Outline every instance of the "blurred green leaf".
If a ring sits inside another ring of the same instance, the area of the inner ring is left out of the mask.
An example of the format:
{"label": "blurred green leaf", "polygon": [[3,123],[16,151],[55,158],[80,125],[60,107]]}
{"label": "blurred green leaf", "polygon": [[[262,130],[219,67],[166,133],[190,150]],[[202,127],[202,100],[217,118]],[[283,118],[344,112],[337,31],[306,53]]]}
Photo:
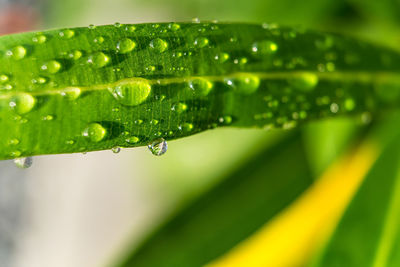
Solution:
{"label": "blurred green leaf", "polygon": [[183,266],[202,266],[230,249],[239,242],[250,235],[292,201],[313,182],[305,157],[300,136],[295,132],[272,147],[263,151],[251,158],[222,182],[180,212],[166,224],[157,231],[124,261],[120,266],[133,266],[137,267],[152,266]]}
{"label": "blurred green leaf", "polygon": [[390,120],[390,127],[380,127],[382,144],[389,141],[380,157],[370,171],[355,197],[350,204],[332,236],[324,248],[312,261],[311,266],[371,266],[375,267],[382,266],[398,266],[400,263],[399,253],[398,252],[400,237],[399,227],[400,223],[400,171],[399,167],[400,157],[400,141],[397,135],[394,139],[393,132],[398,133],[396,126],[399,120]]}
{"label": "blurred green leaf", "polygon": [[306,120],[359,113],[398,105],[400,98],[399,83],[400,55],[390,50],[342,36],[311,32],[269,25],[198,23],[166,24],[114,25],[19,34],[0,37],[0,50],[3,54],[0,60],[0,128],[8,130],[0,133],[0,159],[46,154],[80,152],[123,147],[142,146],[160,138],[175,139],[220,126],[255,127],[277,127],[290,128]]}

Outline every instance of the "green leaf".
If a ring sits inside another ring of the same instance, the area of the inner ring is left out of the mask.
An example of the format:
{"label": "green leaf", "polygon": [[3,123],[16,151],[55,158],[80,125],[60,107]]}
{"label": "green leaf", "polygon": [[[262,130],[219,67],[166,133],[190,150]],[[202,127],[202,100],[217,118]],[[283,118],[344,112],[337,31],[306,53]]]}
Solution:
{"label": "green leaf", "polygon": [[[122,263],[117,266],[133,266],[137,267],[154,266],[192,266],[202,266],[210,261],[223,254],[255,231],[303,192],[313,182],[305,157],[300,136],[297,131],[275,145],[259,153],[251,158],[215,187],[185,208],[157,231]],[[284,160],[288,165],[281,165]]]}
{"label": "green leaf", "polygon": [[337,228],[324,248],[316,256],[312,261],[310,266],[369,266],[373,267],[396,266],[400,264],[399,252],[400,244],[400,233],[399,229],[400,217],[400,173],[399,164],[400,156],[399,152],[400,144],[397,127],[399,120],[391,120],[391,127],[381,127],[387,132],[393,132],[397,133],[397,137],[393,138],[392,134],[380,132],[389,141],[380,157],[370,171],[359,190],[347,209]]}
{"label": "green leaf", "polygon": [[301,122],[312,119],[371,111],[397,105],[400,97],[400,55],[390,50],[341,36],[318,33],[269,25],[198,23],[159,23],[161,24],[115,25],[25,33],[0,37],[0,147],[0,159],[4,159],[42,154],[69,153],[109,149],[116,146],[127,147],[146,145],[155,140],[179,138],[220,126],[255,127],[279,127],[290,128]]}

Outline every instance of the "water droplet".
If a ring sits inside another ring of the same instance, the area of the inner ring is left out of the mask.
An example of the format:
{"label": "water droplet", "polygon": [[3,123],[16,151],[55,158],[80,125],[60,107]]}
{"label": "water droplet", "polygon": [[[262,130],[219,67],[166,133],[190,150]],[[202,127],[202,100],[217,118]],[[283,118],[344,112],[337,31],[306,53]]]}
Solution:
{"label": "water droplet", "polygon": [[117,28],[121,27],[121,23],[117,22],[115,22],[114,25],[114,27],[118,27]]}
{"label": "water droplet", "polygon": [[232,123],[232,117],[228,115],[222,117],[221,116],[218,120],[219,123],[228,125]]}
{"label": "water droplet", "polygon": [[37,35],[39,36],[34,36],[32,39],[33,42],[38,44],[42,44],[46,42],[47,39],[45,35]]}
{"label": "water droplet", "polygon": [[117,146],[118,147],[114,147],[111,149],[113,153],[117,154],[118,153],[121,151],[121,148]]}
{"label": "water droplet", "polygon": [[156,125],[160,122],[156,119],[152,119],[150,122],[150,124],[155,125]]}
{"label": "water droplet", "polygon": [[234,90],[239,93],[247,95],[254,93],[259,87],[260,83],[260,79],[256,76],[252,74],[243,73],[241,73],[236,76],[237,77],[225,79],[225,83]]}
{"label": "water droplet", "polygon": [[30,81],[34,84],[45,84],[47,81],[47,79],[43,77],[38,77],[33,79]]}
{"label": "water droplet", "polygon": [[26,93],[17,93],[16,95],[12,96],[10,100],[9,105],[16,113],[21,114],[25,114],[31,111],[34,107],[36,103],[36,99],[30,94]]}
{"label": "water droplet", "polygon": [[155,39],[150,42],[150,48],[154,49],[160,53],[164,52],[168,47],[168,43],[165,41],[159,38]]}
{"label": "water droplet", "polygon": [[67,87],[62,90],[60,94],[64,97],[68,99],[69,100],[74,100],[78,98],[81,94],[82,90],[80,88],[76,87]]}
{"label": "water droplet", "polygon": [[17,145],[21,142],[17,139],[15,138],[11,139],[8,141],[9,146],[10,145]]}
{"label": "water droplet", "polygon": [[24,158],[18,158],[14,159],[14,162],[15,166],[21,169],[26,169],[30,167],[31,167],[31,166],[33,162],[33,158],[31,157],[26,157]]}
{"label": "water droplet", "polygon": [[209,40],[207,38],[203,37],[199,37],[195,39],[194,44],[197,47],[202,48],[208,45],[209,44]]}
{"label": "water droplet", "polygon": [[347,98],[346,100],[345,98],[344,105],[345,110],[350,111],[354,110],[355,106],[355,103],[353,99],[351,98]]}
{"label": "water droplet", "polygon": [[220,63],[226,62],[229,58],[229,54],[228,53],[220,52],[222,53],[218,53],[214,58],[216,60]]}
{"label": "water droplet", "polygon": [[97,27],[93,24],[91,24],[87,27],[90,29],[94,29]]}
{"label": "water droplet", "polygon": [[95,37],[93,40],[94,43],[101,44],[104,42],[104,37],[102,36],[97,36],[99,37]]}
{"label": "water droplet", "polygon": [[175,23],[172,23],[168,25],[168,28],[172,30],[172,31],[176,31],[180,29],[180,25]]}
{"label": "water droplet", "polygon": [[125,28],[126,31],[130,32],[134,32],[136,29],[137,28],[133,25],[127,25]]}
{"label": "water droplet", "polygon": [[189,81],[189,86],[193,91],[195,95],[202,96],[207,96],[212,89],[213,87],[213,83],[208,80],[204,78],[196,78]]}
{"label": "water droplet", "polygon": [[98,52],[90,56],[89,57],[87,62],[92,65],[96,68],[101,68],[105,66],[110,62],[110,58],[108,56],[101,52]]}
{"label": "water droplet", "polygon": [[7,75],[3,74],[1,75],[0,76],[0,84],[3,83],[7,82],[9,79],[9,77]]}
{"label": "water droplet", "polygon": [[61,63],[55,60],[52,60],[47,62],[41,66],[41,70],[42,70],[51,74],[54,74],[58,72],[62,67]]}
{"label": "water droplet", "polygon": [[298,76],[292,78],[288,80],[289,84],[295,88],[302,91],[310,91],[314,89],[317,85],[319,80],[317,75],[313,73],[304,72],[306,73],[302,73]]}
{"label": "water droplet", "polygon": [[128,106],[134,106],[138,105],[142,103],[147,99],[150,94],[151,90],[151,86],[148,80],[140,78],[136,78],[135,80],[131,81],[132,80],[126,81],[122,81],[118,83],[113,87],[109,89],[115,98],[122,104]]}
{"label": "water droplet", "polygon": [[192,19],[192,23],[200,23],[200,19],[197,17],[193,18]]}
{"label": "water droplet", "polygon": [[130,52],[136,47],[136,43],[130,39],[128,38],[124,38],[126,39],[123,39],[118,42],[116,47],[118,52],[124,54]]}
{"label": "water droplet", "polygon": [[96,142],[98,142],[104,139],[107,133],[106,129],[100,124],[98,123],[90,123],[84,130],[82,134],[84,137],[88,137],[91,141]]}
{"label": "water droplet", "polygon": [[75,34],[76,33],[72,30],[68,29],[64,30],[63,30],[59,32],[59,36],[63,38],[69,39],[73,37]]}
{"label": "water droplet", "polygon": [[153,141],[148,145],[148,149],[150,150],[153,155],[160,156],[164,154],[167,150],[168,146],[167,147],[167,142],[162,138],[160,138]]}
{"label": "water droplet", "polygon": [[138,143],[140,139],[139,138],[135,136],[132,136],[124,140],[126,141],[126,142],[130,144],[134,144]]}
{"label": "water droplet", "polygon": [[184,103],[179,103],[175,105],[172,108],[172,110],[174,110],[178,112],[179,114],[182,113],[187,110],[188,106]]}
{"label": "water droplet", "polygon": [[275,53],[278,49],[278,45],[275,43],[271,41],[261,41],[253,44],[251,49],[253,53],[265,54],[266,55]]}
{"label": "water droplet", "polygon": [[81,58],[82,54],[83,53],[79,50],[73,50],[75,51],[70,51],[72,52],[68,53],[68,58],[75,60],[79,60],[77,59]]}
{"label": "water droplet", "polygon": [[330,107],[330,111],[333,113],[337,113],[339,110],[339,105],[336,103],[331,103]]}
{"label": "water droplet", "polygon": [[192,131],[194,126],[192,125],[194,124],[188,123],[184,123],[184,124],[179,127],[179,128],[185,132],[189,132]]}
{"label": "water droplet", "polygon": [[12,58],[16,60],[18,60],[23,59],[26,55],[27,52],[24,46],[19,45],[7,51],[6,54],[7,56]]}

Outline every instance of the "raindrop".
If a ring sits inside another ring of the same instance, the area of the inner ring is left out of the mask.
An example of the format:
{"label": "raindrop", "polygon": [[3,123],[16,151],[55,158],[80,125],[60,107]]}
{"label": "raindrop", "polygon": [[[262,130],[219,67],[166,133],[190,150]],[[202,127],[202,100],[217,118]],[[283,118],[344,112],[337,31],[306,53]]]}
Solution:
{"label": "raindrop", "polygon": [[150,42],[150,48],[154,49],[160,53],[164,52],[168,47],[168,43],[165,41],[159,38],[155,39]]}
{"label": "raindrop", "polygon": [[222,63],[228,60],[229,58],[229,54],[227,53],[222,52],[218,54],[213,58],[216,60],[220,63]]}
{"label": "raindrop", "polygon": [[106,129],[100,124],[98,123],[90,123],[84,130],[82,134],[84,137],[88,137],[91,141],[96,142],[98,142],[104,139],[107,133]]}
{"label": "raindrop", "polygon": [[21,114],[25,114],[31,111],[34,107],[36,103],[36,100],[31,94],[27,93],[18,93],[10,99],[9,105],[16,113]]}
{"label": "raindrop", "polygon": [[116,47],[118,52],[124,54],[130,52],[136,47],[136,43],[130,39],[128,38],[124,38],[126,39],[123,39],[118,42]]}
{"label": "raindrop", "polygon": [[202,96],[207,96],[212,89],[213,87],[213,83],[208,80],[204,78],[196,78],[189,81],[189,86],[193,91],[195,95]]}
{"label": "raindrop", "polygon": [[172,31],[176,31],[180,29],[180,25],[175,23],[172,23],[168,25],[168,28],[172,30]]}
{"label": "raindrop", "polygon": [[242,73],[237,75],[237,76],[233,78],[229,78],[225,80],[225,83],[230,87],[237,92],[242,94],[247,95],[254,93],[259,87],[260,83],[260,79],[256,76],[252,74],[251,74]]}
{"label": "raindrop", "polygon": [[118,153],[121,151],[121,148],[117,146],[115,147],[114,147],[111,149],[113,153],[117,154]]}
{"label": "raindrop", "polygon": [[197,47],[202,48],[208,45],[209,44],[209,40],[207,38],[203,37],[199,37],[195,39],[194,44]]}
{"label": "raindrop", "polygon": [[12,58],[16,60],[18,60],[23,59],[26,55],[27,52],[24,46],[19,45],[7,51],[6,54],[7,56]]}
{"label": "raindrop", "polygon": [[151,90],[151,86],[149,81],[145,79],[141,78],[137,78],[132,81],[122,81],[118,83],[113,87],[109,88],[110,91],[114,97],[116,99],[122,104],[128,106],[134,106],[138,105],[142,103],[147,99],[150,94]]}
{"label": "raindrop", "polygon": [[275,53],[278,49],[278,45],[275,43],[271,41],[259,41],[261,42],[256,42],[253,44],[251,49],[253,53],[266,54],[266,55]]}
{"label": "raindrop", "polygon": [[96,68],[101,68],[105,66],[110,62],[110,58],[108,56],[101,52],[98,52],[90,56],[89,57],[87,62],[92,65]]}
{"label": "raindrop", "polygon": [[75,34],[76,33],[72,30],[68,29],[64,30],[63,30],[59,32],[59,36],[63,38],[69,39],[73,37]]}
{"label": "raindrop", "polygon": [[76,87],[68,87],[64,89],[63,89],[60,94],[64,97],[68,99],[69,100],[74,100],[78,98],[81,94],[82,90],[80,88]]}
{"label": "raindrop", "polygon": [[183,103],[179,103],[175,105],[172,108],[172,110],[174,110],[180,114],[181,113],[182,113],[187,110],[188,107],[187,104]]}
{"label": "raindrop", "polygon": [[3,74],[1,75],[0,76],[0,83],[4,83],[8,81],[9,79],[9,77],[7,75]]}
{"label": "raindrop", "polygon": [[79,60],[77,59],[81,58],[82,54],[83,53],[79,50],[75,50],[73,51],[68,54],[68,58],[75,60]]}
{"label": "raindrop", "polygon": [[151,142],[148,146],[148,148],[153,155],[160,156],[164,154],[167,150],[168,146],[167,147],[167,143],[162,137]]}
{"label": "raindrop", "polygon": [[305,72],[306,73],[302,73],[298,76],[292,78],[288,80],[288,83],[295,88],[302,91],[310,91],[314,89],[317,85],[319,80],[317,75],[313,73]]}
{"label": "raindrop", "polygon": [[55,60],[52,60],[47,62],[41,66],[41,70],[42,70],[51,74],[57,73],[62,67],[61,63]]}
{"label": "raindrop", "polygon": [[24,158],[18,158],[14,159],[14,162],[15,166],[21,169],[26,169],[32,166],[33,160],[33,158],[31,157],[26,157]]}
{"label": "raindrop", "polygon": [[135,136],[131,136],[131,137],[125,139],[126,142],[130,144],[134,144],[138,143],[140,139],[139,138]]}
{"label": "raindrop", "polygon": [[46,42],[47,39],[45,35],[37,35],[39,36],[34,36],[32,39],[33,42],[38,44],[42,44]]}

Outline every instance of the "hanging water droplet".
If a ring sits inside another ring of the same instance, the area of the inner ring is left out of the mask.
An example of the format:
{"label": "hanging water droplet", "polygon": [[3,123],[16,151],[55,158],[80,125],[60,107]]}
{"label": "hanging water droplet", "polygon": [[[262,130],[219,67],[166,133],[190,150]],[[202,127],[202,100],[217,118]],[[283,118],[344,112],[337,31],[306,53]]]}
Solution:
{"label": "hanging water droplet", "polygon": [[76,33],[72,30],[68,29],[64,30],[63,30],[59,32],[59,36],[63,38],[68,39],[72,38],[75,34]]}
{"label": "hanging water droplet", "polygon": [[313,73],[305,72],[306,73],[301,73],[301,74],[288,80],[288,83],[296,89],[300,90],[301,91],[310,91],[314,89],[317,85],[319,80],[317,75]]}
{"label": "hanging water droplet", "polygon": [[271,41],[261,41],[253,44],[251,49],[253,53],[257,53],[266,55],[275,53],[278,49],[278,45],[275,43]]}
{"label": "hanging water droplet", "polygon": [[90,123],[84,130],[82,134],[83,136],[88,138],[92,141],[94,142],[98,142],[104,139],[107,133],[106,129],[100,124],[98,123]]}
{"label": "hanging water droplet", "polygon": [[82,90],[80,88],[76,87],[68,87],[64,89],[63,89],[60,94],[64,97],[69,100],[74,100],[78,98],[81,94]]}
{"label": "hanging water droplet", "polygon": [[89,57],[87,61],[90,64],[94,67],[97,68],[101,68],[105,66],[110,62],[110,58],[102,52],[98,52],[90,56]]}
{"label": "hanging water droplet", "polygon": [[150,48],[154,49],[160,53],[164,52],[168,47],[168,43],[165,41],[159,38],[158,38],[151,41],[149,47],[150,45]]}
{"label": "hanging water droplet", "polygon": [[148,148],[153,155],[160,156],[164,154],[167,150],[168,146],[167,147],[167,143],[162,137],[151,142],[148,146]]}
{"label": "hanging water droplet", "polygon": [[213,83],[208,80],[204,78],[196,78],[189,81],[189,86],[193,91],[195,95],[202,96],[207,96],[212,89],[213,87]]}
{"label": "hanging water droplet", "polygon": [[21,114],[25,114],[31,111],[34,107],[36,103],[36,100],[31,94],[27,93],[18,93],[16,94],[10,98],[9,105],[16,113]]}
{"label": "hanging water droplet", "polygon": [[41,70],[42,70],[51,74],[55,74],[55,73],[59,72],[62,67],[61,63],[55,60],[52,60],[47,62],[41,66]]}
{"label": "hanging water droplet", "polygon": [[116,99],[122,104],[128,106],[134,106],[138,105],[142,103],[147,99],[150,94],[151,90],[151,86],[149,81],[145,79],[141,78],[137,78],[132,81],[130,80],[118,82],[114,87],[108,88],[114,97]]}
{"label": "hanging water droplet", "polygon": [[45,35],[37,35],[39,36],[34,36],[32,39],[33,42],[38,44],[42,44],[46,42],[47,39]]}
{"label": "hanging water droplet", "polygon": [[128,38],[124,38],[126,39],[123,39],[118,42],[116,47],[118,52],[122,54],[124,54],[130,52],[136,47],[136,43],[130,39]]}
{"label": "hanging water droplet", "polygon": [[121,23],[117,22],[115,22],[114,25],[114,27],[118,27],[117,28],[121,27]]}
{"label": "hanging water droplet", "polygon": [[26,169],[30,167],[31,167],[31,166],[33,162],[33,158],[31,157],[26,157],[24,158],[18,158],[14,159],[14,162],[15,166],[21,169]]}
{"label": "hanging water droplet", "polygon": [[113,153],[117,154],[118,153],[121,151],[121,148],[117,146],[118,147],[114,147],[111,149]]}
{"label": "hanging water droplet", "polygon": [[236,77],[230,78],[225,79],[225,83],[235,91],[242,94],[247,95],[254,93],[259,87],[260,83],[260,79],[256,76],[252,74],[243,73],[239,73]]}
{"label": "hanging water droplet", "polygon": [[91,24],[87,27],[90,29],[94,29],[97,27],[93,24]]}
{"label": "hanging water droplet", "polygon": [[202,48],[208,45],[209,44],[209,40],[207,38],[203,37],[199,37],[195,39],[194,44],[197,47]]}
{"label": "hanging water droplet", "polygon": [[25,47],[19,45],[11,49],[6,52],[6,56],[10,57],[16,60],[18,60],[23,59],[26,55],[27,52]]}

